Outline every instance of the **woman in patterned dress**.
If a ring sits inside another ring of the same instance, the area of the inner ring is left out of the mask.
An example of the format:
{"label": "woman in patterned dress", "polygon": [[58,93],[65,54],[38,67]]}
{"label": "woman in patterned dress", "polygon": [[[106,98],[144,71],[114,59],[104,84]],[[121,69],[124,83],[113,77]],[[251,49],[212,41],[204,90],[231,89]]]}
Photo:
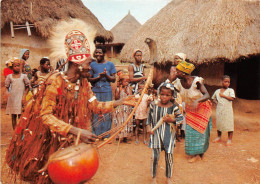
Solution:
{"label": "woman in patterned dress", "polygon": [[210,115],[211,115],[211,103],[208,99],[210,98],[209,94],[206,88],[203,83],[204,79],[200,77],[195,76],[191,76],[191,72],[195,69],[194,65],[185,61],[181,61],[176,67],[178,79],[174,85],[178,91],[179,91],[183,101],[185,102],[185,106],[186,114],[185,118],[186,122],[185,149],[186,154],[190,155],[191,157],[189,160],[190,163],[203,159],[204,154],[207,150],[209,146],[209,139],[211,127],[212,127]]}

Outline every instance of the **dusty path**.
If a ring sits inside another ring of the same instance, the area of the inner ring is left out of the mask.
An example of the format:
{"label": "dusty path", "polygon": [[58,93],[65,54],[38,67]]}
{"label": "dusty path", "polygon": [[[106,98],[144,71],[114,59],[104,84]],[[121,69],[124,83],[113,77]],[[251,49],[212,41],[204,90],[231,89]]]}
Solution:
{"label": "dusty path", "polygon": [[[206,157],[207,161],[202,161],[191,164],[187,162],[187,157],[184,150],[184,140],[177,143],[174,154],[174,160],[173,179],[174,183],[181,184],[259,184],[260,182],[260,132],[245,131],[239,130],[235,130],[232,148],[224,145],[224,141],[220,143],[210,143],[210,147],[206,153]],[[150,169],[150,163],[151,151],[148,147],[141,143],[137,146],[133,142],[130,144],[114,142],[103,147],[99,150],[100,158],[100,164],[97,174],[87,183],[94,184],[147,184],[151,182]],[[1,184],[13,184],[12,175],[8,175],[7,168],[4,164],[4,160],[6,149],[12,133],[10,117],[5,115],[2,108],[1,123]],[[166,183],[165,174],[164,152],[161,153],[157,176],[157,180],[159,184]],[[215,126],[211,132],[211,140],[216,137],[216,129]],[[227,135],[224,133],[223,140],[227,140]],[[213,125],[215,119],[213,115]]]}

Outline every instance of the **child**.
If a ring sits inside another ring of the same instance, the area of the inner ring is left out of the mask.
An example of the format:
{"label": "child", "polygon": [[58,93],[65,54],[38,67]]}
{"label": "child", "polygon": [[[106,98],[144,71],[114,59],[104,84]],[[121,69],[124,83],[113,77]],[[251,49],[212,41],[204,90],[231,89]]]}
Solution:
{"label": "child", "polygon": [[[141,102],[137,108],[135,114],[135,121],[136,125],[135,130],[135,135],[136,141],[135,139],[135,144],[139,144],[139,138],[140,124],[142,123],[144,139],[144,144],[148,144],[146,138],[147,140],[147,134],[146,127],[145,123],[147,119],[148,108],[150,103],[147,101],[149,101],[149,97],[148,94],[145,93],[141,101]],[[145,81],[141,81],[143,82],[138,83],[138,93],[137,95],[141,94],[144,87],[144,85]]]}
{"label": "child", "polygon": [[[118,83],[118,87],[116,89],[115,95],[115,99],[118,100],[132,94],[132,90],[129,85],[129,75],[126,73],[121,73],[123,72],[119,73],[118,72],[119,79]],[[122,106],[118,106],[117,110],[115,113],[115,118],[117,126],[119,126],[123,124],[126,121],[132,110],[132,107],[127,105],[120,105]],[[118,135],[119,141],[122,141],[127,143],[130,140],[126,140],[131,136],[130,134],[132,131],[132,120],[130,120],[130,122],[125,127]]]}
{"label": "child", "polygon": [[226,144],[228,146],[232,145],[231,144],[234,128],[234,122],[233,113],[232,102],[235,98],[235,94],[233,89],[229,88],[230,84],[230,77],[226,75],[225,74],[222,78],[222,88],[215,91],[215,92],[212,97],[213,101],[217,104],[216,111],[216,120],[217,132],[218,136],[214,141],[213,139],[213,143],[219,142],[221,141],[221,137],[222,131],[228,131],[228,140]]}
{"label": "child", "polygon": [[35,85],[39,85],[43,83],[50,74],[50,71],[51,67],[49,58],[45,57],[40,60],[40,66],[39,68],[40,70],[36,72],[36,73],[32,81],[32,83],[35,87]]}
{"label": "child", "polygon": [[3,74],[5,78],[5,80],[8,75],[13,73],[12,67],[12,63],[9,59],[7,62],[6,60],[6,68],[4,68],[3,73]]}
{"label": "child", "polygon": [[[16,119],[18,114],[19,119],[22,111],[22,106],[25,102],[25,95],[26,88],[28,89],[29,84],[29,80],[27,76],[26,75],[21,73],[21,63],[20,59],[16,58],[12,58],[13,68],[13,74],[8,75],[5,81],[6,90],[6,94],[8,98],[6,110],[6,114],[11,114],[12,116],[12,126],[14,130],[17,123]],[[9,93],[8,89],[11,84],[11,90]]]}
{"label": "child", "polygon": [[[173,159],[173,152],[175,140],[175,131],[171,127],[169,123],[180,124],[182,123],[183,117],[177,105],[172,102],[174,98],[174,87],[171,83],[165,82],[158,88],[159,94],[159,98],[158,103],[152,102],[149,109],[147,123],[146,121],[148,133],[151,133],[150,138],[149,147],[153,149],[152,158],[152,164],[151,169],[152,171],[153,183],[156,183],[156,176],[159,158],[160,157],[160,153],[163,149],[165,151],[166,171],[167,182],[169,183],[171,182],[170,178],[172,177]],[[159,128],[152,132],[152,128],[156,126],[158,122],[163,117],[163,124]],[[170,115],[174,113],[174,118]]]}

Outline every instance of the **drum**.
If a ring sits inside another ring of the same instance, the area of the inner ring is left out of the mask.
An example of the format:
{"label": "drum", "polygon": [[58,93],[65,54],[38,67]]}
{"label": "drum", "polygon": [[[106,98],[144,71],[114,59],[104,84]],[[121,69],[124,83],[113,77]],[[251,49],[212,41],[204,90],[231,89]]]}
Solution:
{"label": "drum", "polygon": [[62,150],[57,151],[50,156],[48,163],[48,172],[50,177],[54,183],[59,184],[76,184],[87,181],[93,177],[97,170],[99,165],[99,161],[98,156],[96,149],[91,146],[93,145],[87,144],[81,143],[81,144],[68,147]]}

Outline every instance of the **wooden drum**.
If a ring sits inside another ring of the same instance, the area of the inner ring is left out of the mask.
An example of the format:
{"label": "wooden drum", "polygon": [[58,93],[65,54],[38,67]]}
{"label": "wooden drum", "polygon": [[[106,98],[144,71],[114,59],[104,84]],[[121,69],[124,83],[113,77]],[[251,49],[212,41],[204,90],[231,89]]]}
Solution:
{"label": "wooden drum", "polygon": [[93,177],[97,170],[99,165],[98,155],[96,149],[89,144],[80,143],[81,144],[68,147],[62,150],[57,151],[50,156],[48,163],[48,172],[50,177],[54,183],[59,184],[76,184],[87,181]]}

